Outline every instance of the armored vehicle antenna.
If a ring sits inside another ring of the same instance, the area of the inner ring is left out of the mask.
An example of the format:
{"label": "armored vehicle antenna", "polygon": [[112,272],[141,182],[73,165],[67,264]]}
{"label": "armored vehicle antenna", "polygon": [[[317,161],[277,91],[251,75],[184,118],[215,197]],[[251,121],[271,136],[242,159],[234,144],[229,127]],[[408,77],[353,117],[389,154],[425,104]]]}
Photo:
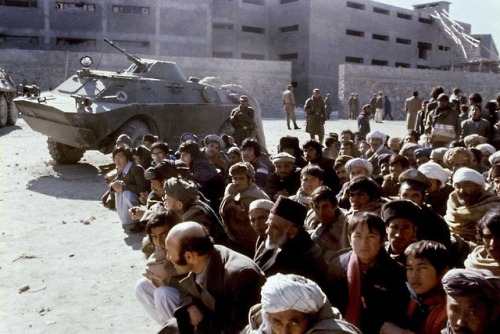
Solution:
{"label": "armored vehicle antenna", "polygon": [[113,42],[108,40],[109,39],[104,39],[104,41],[123,54],[127,57],[127,59],[131,61],[139,67],[142,67],[146,65],[140,58],[127,52],[123,49],[114,44]]}

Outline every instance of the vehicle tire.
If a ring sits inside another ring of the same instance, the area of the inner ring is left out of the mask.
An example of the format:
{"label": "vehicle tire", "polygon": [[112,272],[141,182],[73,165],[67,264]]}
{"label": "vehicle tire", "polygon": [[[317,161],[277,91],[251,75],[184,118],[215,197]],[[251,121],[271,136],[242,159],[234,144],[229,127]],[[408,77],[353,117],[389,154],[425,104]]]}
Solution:
{"label": "vehicle tire", "polygon": [[[126,134],[131,138],[134,148],[142,144],[142,139],[145,134],[149,134],[152,132],[149,128],[144,122],[137,120],[130,120],[123,125],[118,131],[117,136],[122,134]],[[116,137],[115,140],[116,142]]]}
{"label": "vehicle tire", "polygon": [[49,137],[47,141],[49,152],[52,158],[56,161],[61,164],[74,164],[78,162],[83,156],[85,152],[85,149],[78,148],[63,144],[55,141]]}
{"label": "vehicle tire", "polygon": [[9,105],[7,119],[7,125],[11,125],[11,126],[15,125],[18,119],[19,112],[17,107],[14,102],[11,101]]}
{"label": "vehicle tire", "polygon": [[0,98],[0,127],[2,127],[6,126],[8,118],[8,104],[6,99],[5,96],[1,95]]}

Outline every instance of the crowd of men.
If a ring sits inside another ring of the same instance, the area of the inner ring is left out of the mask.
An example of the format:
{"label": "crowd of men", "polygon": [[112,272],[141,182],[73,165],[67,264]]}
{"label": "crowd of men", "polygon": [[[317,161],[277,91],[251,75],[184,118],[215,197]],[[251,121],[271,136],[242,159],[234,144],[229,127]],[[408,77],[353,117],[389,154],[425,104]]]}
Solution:
{"label": "crowd of men", "polygon": [[[135,146],[126,134],[119,137],[112,157],[117,169],[108,175],[109,190],[103,197],[103,204],[116,208],[125,230],[130,233],[146,233],[142,248],[147,257],[144,273],[135,286],[137,299],[151,318],[159,324],[159,333],[468,333],[500,333],[500,153],[496,152],[500,139],[500,95],[485,108],[474,93],[468,103],[457,90],[451,99],[438,86],[429,101],[418,102],[418,91],[406,103],[409,133],[402,139],[369,129],[371,105],[366,105],[358,117],[358,131],[345,130],[338,134],[331,133],[324,139],[321,131],[301,145],[297,137],[285,136],[280,139],[277,153],[270,157],[254,136],[253,111],[244,95],[240,100],[241,105],[230,114],[235,134],[209,135],[202,139],[191,133],[183,134],[177,153],[150,134],[143,137],[142,145]],[[325,122],[324,102],[316,89],[306,104],[311,121]],[[288,123],[298,127],[287,105],[292,104],[289,93],[283,101]],[[462,120],[464,111],[470,115]]]}

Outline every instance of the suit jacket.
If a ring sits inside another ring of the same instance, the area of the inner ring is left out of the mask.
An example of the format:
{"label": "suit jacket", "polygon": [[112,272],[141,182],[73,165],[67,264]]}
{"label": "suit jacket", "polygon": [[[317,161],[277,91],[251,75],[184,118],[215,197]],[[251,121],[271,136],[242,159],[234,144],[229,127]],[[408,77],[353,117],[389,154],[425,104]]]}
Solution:
{"label": "suit jacket", "polygon": [[[264,275],[257,265],[249,258],[224,246],[216,245],[208,262],[204,281],[199,286],[195,280],[195,275],[191,273],[179,283],[182,290],[179,308],[174,313],[180,333],[240,333],[248,322],[247,316],[250,308],[260,300],[260,289],[264,282]],[[187,307],[195,303],[204,314],[203,321],[194,329],[189,323],[189,317],[187,313]]]}
{"label": "suit jacket", "polygon": [[467,136],[473,134],[477,134],[484,137],[488,140],[490,135],[491,127],[490,122],[480,117],[479,121],[476,122],[471,119],[464,120],[461,124],[462,130],[460,138],[462,139]]}

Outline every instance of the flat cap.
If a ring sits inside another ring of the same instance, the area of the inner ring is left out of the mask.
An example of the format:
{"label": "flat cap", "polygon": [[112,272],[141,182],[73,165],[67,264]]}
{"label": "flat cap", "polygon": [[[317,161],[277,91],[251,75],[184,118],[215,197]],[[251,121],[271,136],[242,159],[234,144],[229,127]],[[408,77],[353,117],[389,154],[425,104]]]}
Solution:
{"label": "flat cap", "polygon": [[402,172],[399,177],[399,181],[402,185],[404,183],[408,184],[412,187],[419,187],[425,189],[429,188],[431,186],[431,182],[430,181],[424,174],[420,172],[416,169],[409,169]]}

